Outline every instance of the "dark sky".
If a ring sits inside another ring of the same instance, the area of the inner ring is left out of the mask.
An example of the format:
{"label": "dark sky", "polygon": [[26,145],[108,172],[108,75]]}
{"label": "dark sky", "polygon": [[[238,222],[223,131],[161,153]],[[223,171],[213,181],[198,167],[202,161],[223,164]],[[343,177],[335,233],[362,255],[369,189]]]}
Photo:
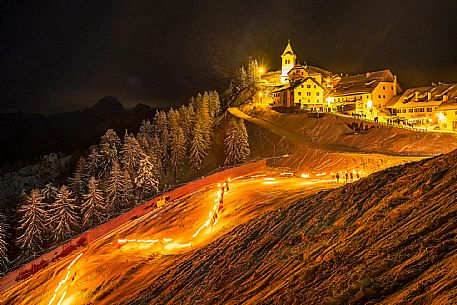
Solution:
{"label": "dark sky", "polygon": [[271,68],[279,68],[281,54],[289,37],[300,60],[339,73],[359,73],[371,70],[389,68],[398,76],[402,87],[425,85],[433,81],[457,82],[457,0],[334,1],[330,0],[264,1],[171,1],[94,0],[80,1],[34,1],[35,5],[13,1],[1,1],[1,98],[0,111],[49,112],[76,110],[89,106],[105,95],[115,95],[129,108],[139,102],[153,106],[178,105],[185,102],[189,96],[205,89],[221,89],[225,87],[233,70],[252,56],[264,61]]}

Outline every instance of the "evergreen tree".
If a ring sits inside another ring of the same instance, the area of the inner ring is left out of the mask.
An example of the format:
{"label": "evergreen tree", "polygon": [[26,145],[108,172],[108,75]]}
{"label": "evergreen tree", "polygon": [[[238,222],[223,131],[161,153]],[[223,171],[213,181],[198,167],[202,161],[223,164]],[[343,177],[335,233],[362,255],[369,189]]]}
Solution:
{"label": "evergreen tree", "polygon": [[113,161],[118,158],[118,152],[121,148],[121,143],[120,139],[117,134],[113,129],[108,129],[105,134],[101,137],[100,146],[100,154],[101,156],[99,164],[99,168],[100,172],[99,177],[103,177],[108,174],[111,167]]}
{"label": "evergreen tree", "polygon": [[193,168],[197,170],[199,169],[202,162],[207,153],[207,146],[204,139],[203,132],[201,126],[201,122],[197,121],[194,129],[193,138],[192,138],[190,151],[189,158],[189,163]]}
{"label": "evergreen tree", "polygon": [[249,144],[248,139],[248,135],[243,121],[241,120],[231,119],[226,134],[224,141],[225,150],[226,158],[225,163],[230,165],[242,163],[242,162],[246,161],[250,154]]}
{"label": "evergreen tree", "polygon": [[44,201],[44,198],[41,194],[38,189],[32,189],[29,195],[25,196],[24,202],[18,207],[19,225],[19,233],[16,242],[21,251],[21,255],[19,257],[19,261],[24,261],[32,257],[32,258],[43,249],[44,244],[47,231],[47,223],[49,222],[49,218]]}
{"label": "evergreen tree", "polygon": [[139,198],[144,199],[152,196],[153,195],[157,194],[159,181],[157,179],[157,170],[151,160],[148,156],[144,155],[142,159],[140,160],[140,164],[137,175],[135,179],[135,183]]}
{"label": "evergreen tree", "polygon": [[164,111],[159,111],[156,115],[154,119],[154,134],[158,137],[160,145],[159,152],[160,163],[164,171],[168,163],[169,134],[168,127],[168,121],[167,116]]}
{"label": "evergreen tree", "polygon": [[156,166],[155,165],[158,175],[160,181],[161,176],[162,171],[163,173],[163,167],[161,159],[161,148],[159,139],[156,135],[152,138],[150,146],[150,153],[149,155],[152,161]]}
{"label": "evergreen tree", "polygon": [[216,118],[220,113],[221,109],[219,95],[217,92],[218,91],[211,91],[209,92],[210,106],[210,114],[211,118]]}
{"label": "evergreen tree", "polygon": [[75,201],[77,205],[81,204],[83,196],[85,193],[85,185],[86,185],[83,179],[85,166],[85,160],[83,156],[81,156],[78,161],[72,178],[69,179],[69,185],[71,190],[75,197]]}
{"label": "evergreen tree", "polygon": [[79,215],[78,217],[79,209],[75,204],[75,200],[70,190],[64,185],[60,189],[56,196],[56,199],[52,207],[51,211],[52,219],[52,223],[54,227],[54,240],[59,243],[64,241],[73,236],[79,227]]}
{"label": "evergreen tree", "polygon": [[84,197],[84,202],[82,211],[83,217],[83,228],[90,228],[98,224],[103,220],[107,218],[107,210],[104,199],[103,193],[98,187],[97,181],[95,177],[91,177],[89,180],[88,189],[88,193]]}
{"label": "evergreen tree", "polygon": [[252,90],[258,87],[258,86],[260,82],[260,76],[259,67],[256,59],[250,59],[248,63],[247,78],[247,87]]}
{"label": "evergreen tree", "polygon": [[102,162],[103,158],[98,149],[95,145],[94,147],[91,148],[91,152],[90,153],[87,157],[85,164],[84,179],[87,181],[91,176],[100,177],[102,176]]}
{"label": "evergreen tree", "polygon": [[7,270],[9,263],[9,261],[7,255],[7,240],[6,242],[8,228],[7,230],[7,223],[6,218],[1,212],[0,215],[0,275],[5,274],[3,273]]}
{"label": "evergreen tree", "polygon": [[125,169],[129,171],[130,176],[134,179],[135,176],[138,169],[140,159],[143,152],[139,143],[137,139],[131,134],[130,135],[126,133],[124,138],[124,142],[122,146],[122,163]]}
{"label": "evergreen tree", "polygon": [[184,133],[180,126],[175,126],[175,131],[172,135],[171,151],[170,156],[170,164],[172,172],[176,179],[182,172],[186,154],[184,135]]}
{"label": "evergreen tree", "polygon": [[123,173],[123,179],[124,185],[123,183],[122,187],[119,192],[120,195],[119,200],[119,207],[121,211],[134,205],[135,203],[134,194],[134,190],[133,185],[130,174],[129,174],[128,170],[125,169]]}
{"label": "evergreen tree", "polygon": [[192,120],[190,115],[189,108],[184,105],[183,105],[179,108],[180,120],[180,125],[184,133],[185,142],[186,150],[190,147],[190,142],[192,138]]}
{"label": "evergreen tree", "polygon": [[117,210],[118,211],[122,210],[121,205],[121,199],[124,188],[124,177],[119,164],[117,160],[114,160],[111,169],[108,181],[107,180],[106,197],[106,203],[107,209],[110,214],[114,214]]}

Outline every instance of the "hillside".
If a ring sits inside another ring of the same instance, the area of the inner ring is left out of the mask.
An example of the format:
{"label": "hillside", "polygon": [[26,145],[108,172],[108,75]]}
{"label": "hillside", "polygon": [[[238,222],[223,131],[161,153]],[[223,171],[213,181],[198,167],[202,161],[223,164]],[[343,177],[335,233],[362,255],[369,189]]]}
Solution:
{"label": "hillside", "polygon": [[127,111],[115,97],[109,96],[101,99],[92,107],[79,111],[46,115],[21,113],[23,112],[0,114],[0,134],[2,134],[2,142],[3,148],[0,153],[0,167],[6,163],[21,162],[28,165],[34,163],[40,155],[60,152],[70,154],[77,150],[84,149],[98,142],[100,137],[110,128],[115,129],[121,137],[127,128],[131,132],[137,132],[143,119],[152,119],[156,111],[145,105],[139,104],[134,108]]}
{"label": "hillside", "polygon": [[450,154],[385,170],[349,185],[300,199],[286,207],[279,209],[239,226],[209,245],[190,254],[185,260],[162,271],[160,279],[143,288],[135,304],[277,304],[363,304],[370,302],[378,304],[451,304],[457,301],[457,257],[457,202],[457,150]]}
{"label": "hillside", "polygon": [[346,121],[352,121],[345,118],[339,117],[332,114],[327,114],[320,118],[308,118],[308,114],[289,114],[281,113],[265,108],[248,106],[244,106],[240,109],[255,118],[262,121],[293,132],[301,137],[303,141],[309,141],[316,147],[320,146],[330,148],[334,151],[355,151],[371,153],[393,154],[398,155],[425,155],[446,153],[457,149],[457,137],[455,134],[431,132],[426,133],[422,132],[417,132],[375,124],[363,123],[374,127],[364,132],[356,133],[346,125]]}

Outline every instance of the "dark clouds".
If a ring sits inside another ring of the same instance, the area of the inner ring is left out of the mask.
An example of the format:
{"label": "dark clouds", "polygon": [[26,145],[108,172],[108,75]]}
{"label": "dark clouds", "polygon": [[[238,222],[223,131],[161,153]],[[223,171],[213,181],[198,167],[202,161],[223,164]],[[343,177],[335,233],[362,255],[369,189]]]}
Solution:
{"label": "dark clouds", "polygon": [[304,1],[186,1],[79,1],[73,0],[38,4],[34,6],[13,1],[9,4],[2,4],[2,60],[1,77],[2,95],[0,110],[47,111],[62,111],[86,107],[105,95],[114,95],[130,106],[140,102],[152,105],[177,105],[202,89],[220,89],[227,85],[227,80],[234,68],[253,56],[263,60],[272,67],[279,67],[280,55],[288,38],[292,40],[294,49],[301,60],[336,72],[355,73],[388,67],[396,73],[403,87],[427,84],[433,81],[457,81],[457,42],[456,1]]}

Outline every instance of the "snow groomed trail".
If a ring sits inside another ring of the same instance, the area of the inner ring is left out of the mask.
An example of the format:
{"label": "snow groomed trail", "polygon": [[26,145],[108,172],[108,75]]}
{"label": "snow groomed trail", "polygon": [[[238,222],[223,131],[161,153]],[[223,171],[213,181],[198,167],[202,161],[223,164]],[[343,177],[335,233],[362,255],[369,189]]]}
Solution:
{"label": "snow groomed trail", "polygon": [[159,283],[176,264],[185,260],[194,252],[204,246],[210,244],[224,234],[260,215],[296,200],[301,197],[321,190],[335,187],[340,185],[333,181],[296,177],[274,173],[260,173],[239,178],[229,183],[230,190],[224,194],[224,209],[218,216],[218,221],[213,225],[205,226],[218,199],[220,188],[216,183],[172,202],[137,219],[133,220],[104,237],[41,271],[1,295],[1,304],[126,304],[142,295],[142,291],[150,285]]}

